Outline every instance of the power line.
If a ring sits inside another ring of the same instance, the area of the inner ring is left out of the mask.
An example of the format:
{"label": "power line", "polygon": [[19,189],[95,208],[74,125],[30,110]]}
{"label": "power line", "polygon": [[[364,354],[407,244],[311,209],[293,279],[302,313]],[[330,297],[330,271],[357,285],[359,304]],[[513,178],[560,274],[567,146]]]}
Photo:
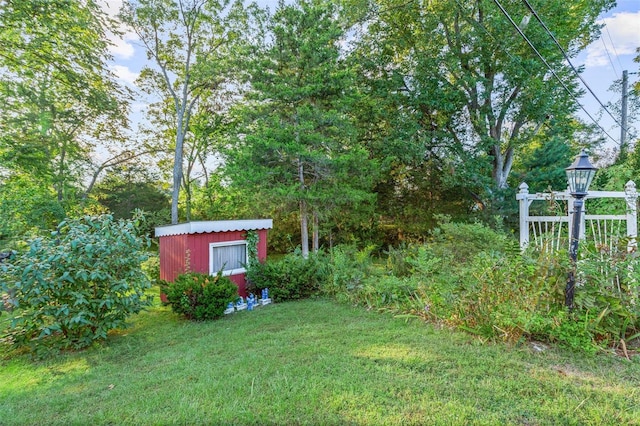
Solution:
{"label": "power line", "polygon": [[612,59],[608,48],[602,36],[601,34],[599,38],[602,43],[608,58],[609,62],[610,63],[616,79],[619,79],[619,77],[616,69]]}
{"label": "power line", "polygon": [[[497,43],[500,48],[504,48],[503,43],[491,34],[488,30],[485,25],[480,22],[468,17],[464,17],[472,23],[472,25],[476,25],[482,29],[493,41]],[[521,61],[516,59],[509,51],[508,49],[504,49],[504,53],[511,59],[521,67],[523,71],[531,77],[534,78],[533,74],[531,73],[529,69],[524,66]],[[460,0],[455,0],[461,12],[464,11],[464,7],[460,2]]]}
{"label": "power line", "polygon": [[552,74],[558,81],[565,90],[576,102],[587,115],[601,130],[605,134],[615,143],[619,142],[613,138],[591,115],[568,88],[549,64],[519,27],[500,3],[499,0],[494,0],[494,2],[509,21],[532,49],[542,61]]}
{"label": "power line", "polygon": [[604,110],[606,112],[607,112],[618,126],[623,127],[619,121],[605,106],[590,87],[572,63],[569,57],[554,35],[553,34],[539,16],[528,1],[529,0],[523,0],[523,1],[527,7],[532,13],[536,19],[550,36],[555,44],[559,48],[567,62],[571,68],[584,85],[597,101]]}
{"label": "power line", "polygon": [[619,56],[615,47],[615,45],[612,38],[607,25],[606,21],[604,21],[604,25],[606,30],[613,49],[616,56],[617,61],[620,66],[621,70],[625,69],[620,61]]}

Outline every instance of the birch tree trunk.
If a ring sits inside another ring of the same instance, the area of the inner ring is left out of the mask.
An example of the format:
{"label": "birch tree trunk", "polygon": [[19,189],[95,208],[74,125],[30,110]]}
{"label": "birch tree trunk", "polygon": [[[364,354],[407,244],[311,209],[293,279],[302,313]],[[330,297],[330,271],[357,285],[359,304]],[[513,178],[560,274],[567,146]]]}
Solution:
{"label": "birch tree trunk", "polygon": [[312,249],[315,254],[319,251],[319,221],[318,214],[316,210],[314,210],[312,220],[313,220]]}
{"label": "birch tree trunk", "polygon": [[[306,259],[309,255],[308,221],[308,217],[307,206],[305,199],[301,197],[299,205],[300,205],[300,218],[301,240],[301,244],[302,256]],[[305,188],[304,173],[304,164],[300,158],[298,161],[298,175],[300,186],[303,192]]]}

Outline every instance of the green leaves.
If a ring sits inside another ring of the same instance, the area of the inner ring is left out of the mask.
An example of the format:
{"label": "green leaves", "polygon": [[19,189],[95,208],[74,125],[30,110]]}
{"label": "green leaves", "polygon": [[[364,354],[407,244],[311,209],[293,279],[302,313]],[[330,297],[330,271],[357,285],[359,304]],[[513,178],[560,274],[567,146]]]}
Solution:
{"label": "green leaves", "polygon": [[[400,3],[388,0],[376,0],[356,44],[353,60],[362,67],[362,82],[372,99],[363,114],[363,119],[379,118],[374,121],[364,121],[375,155],[394,156],[410,169],[427,166],[432,188],[414,187],[423,192],[440,192],[440,199],[448,198],[446,191],[439,188],[443,185],[471,194],[489,204],[492,193],[508,187],[512,168],[529,144],[550,137],[569,140],[580,131],[565,125],[577,107],[574,97],[578,97],[577,77],[568,67],[563,56],[542,27],[533,19],[523,30],[563,82],[549,77],[551,72],[491,0],[470,1],[444,0]],[[578,54],[576,47],[597,34],[597,15],[611,6],[611,0],[586,1],[567,9],[565,2],[553,0],[532,3],[563,46],[571,46],[569,56]],[[508,12],[518,21],[530,13],[521,1],[503,2]],[[403,181],[399,178],[395,188],[402,190]]]}
{"label": "green leaves", "polygon": [[[247,95],[251,103],[239,108],[244,120],[244,137],[228,148],[226,171],[234,186],[246,192],[255,192],[257,188],[276,205],[276,209],[288,215],[298,211],[302,230],[312,214],[318,221],[315,231],[328,233],[343,217],[342,210],[348,206],[356,211],[374,200],[371,194],[376,165],[359,143],[350,106],[358,95],[354,90],[355,68],[350,68],[342,56],[341,43],[345,35],[338,8],[331,2],[302,0],[290,5],[281,3],[267,24],[272,37],[260,43],[246,63],[252,88]],[[308,249],[303,229],[303,256]]]}
{"label": "green leaves", "polygon": [[74,0],[59,2],[26,1],[8,1],[0,11],[0,50],[9,54],[0,56],[0,100],[0,119],[8,126],[0,137],[0,155],[7,147],[7,161],[11,169],[26,170],[42,178],[50,174],[57,175],[58,184],[69,180],[70,169],[67,164],[86,159],[91,145],[79,137],[103,138],[107,135],[114,140],[121,125],[126,123],[124,93],[116,83],[106,64],[108,57],[106,31],[117,27],[103,14],[99,6],[92,1],[84,2]]}
{"label": "green leaves", "polygon": [[12,278],[4,282],[2,290],[14,293],[20,308],[12,323],[9,331],[15,345],[28,347],[40,354],[50,350],[81,348],[90,345],[93,341],[105,338],[109,330],[126,326],[126,319],[149,305],[152,300],[144,294],[151,284],[139,267],[146,258],[146,238],[137,236],[131,221],[114,221],[111,216],[87,217],[79,219],[69,219],[59,224],[58,229],[51,238],[32,240],[29,251],[21,254],[8,267],[8,275]]}
{"label": "green leaves", "polygon": [[163,287],[166,291],[167,299],[173,311],[191,320],[209,320],[221,317],[229,302],[233,302],[238,298],[236,285],[227,277],[221,275],[211,276],[206,274],[188,273],[177,277],[173,283],[164,283]]}

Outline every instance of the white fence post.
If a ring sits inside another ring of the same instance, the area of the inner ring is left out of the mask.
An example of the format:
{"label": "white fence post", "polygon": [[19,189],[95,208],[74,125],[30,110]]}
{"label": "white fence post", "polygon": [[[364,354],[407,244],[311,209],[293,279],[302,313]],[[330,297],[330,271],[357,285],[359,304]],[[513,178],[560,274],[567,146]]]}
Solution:
{"label": "white fence post", "polygon": [[519,200],[519,211],[520,233],[520,247],[522,251],[528,246],[529,242],[529,226],[528,221],[529,211],[528,188],[529,188],[526,183],[522,182],[519,187],[519,192],[516,196],[517,200]]}
{"label": "white fence post", "polygon": [[627,210],[626,214],[627,218],[627,236],[629,240],[627,247],[628,252],[634,252],[637,248],[637,203],[638,195],[635,183],[630,180],[625,184],[625,198],[627,206]]}

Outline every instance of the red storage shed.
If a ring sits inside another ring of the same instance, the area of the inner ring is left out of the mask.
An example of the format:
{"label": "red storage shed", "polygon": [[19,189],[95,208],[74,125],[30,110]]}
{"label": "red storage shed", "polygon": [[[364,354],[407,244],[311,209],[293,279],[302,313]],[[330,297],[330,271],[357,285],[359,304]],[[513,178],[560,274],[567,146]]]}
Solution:
{"label": "red storage shed", "polygon": [[243,297],[247,297],[244,265],[247,261],[248,256],[246,236],[249,231],[254,231],[258,237],[257,249],[258,260],[263,261],[267,254],[267,231],[273,227],[272,219],[259,219],[255,220],[199,221],[158,227],[155,228],[155,236],[159,238],[160,279],[171,282],[179,275],[186,272],[206,273],[214,275],[223,269],[223,274],[229,276],[233,282],[237,284],[239,293]]}

